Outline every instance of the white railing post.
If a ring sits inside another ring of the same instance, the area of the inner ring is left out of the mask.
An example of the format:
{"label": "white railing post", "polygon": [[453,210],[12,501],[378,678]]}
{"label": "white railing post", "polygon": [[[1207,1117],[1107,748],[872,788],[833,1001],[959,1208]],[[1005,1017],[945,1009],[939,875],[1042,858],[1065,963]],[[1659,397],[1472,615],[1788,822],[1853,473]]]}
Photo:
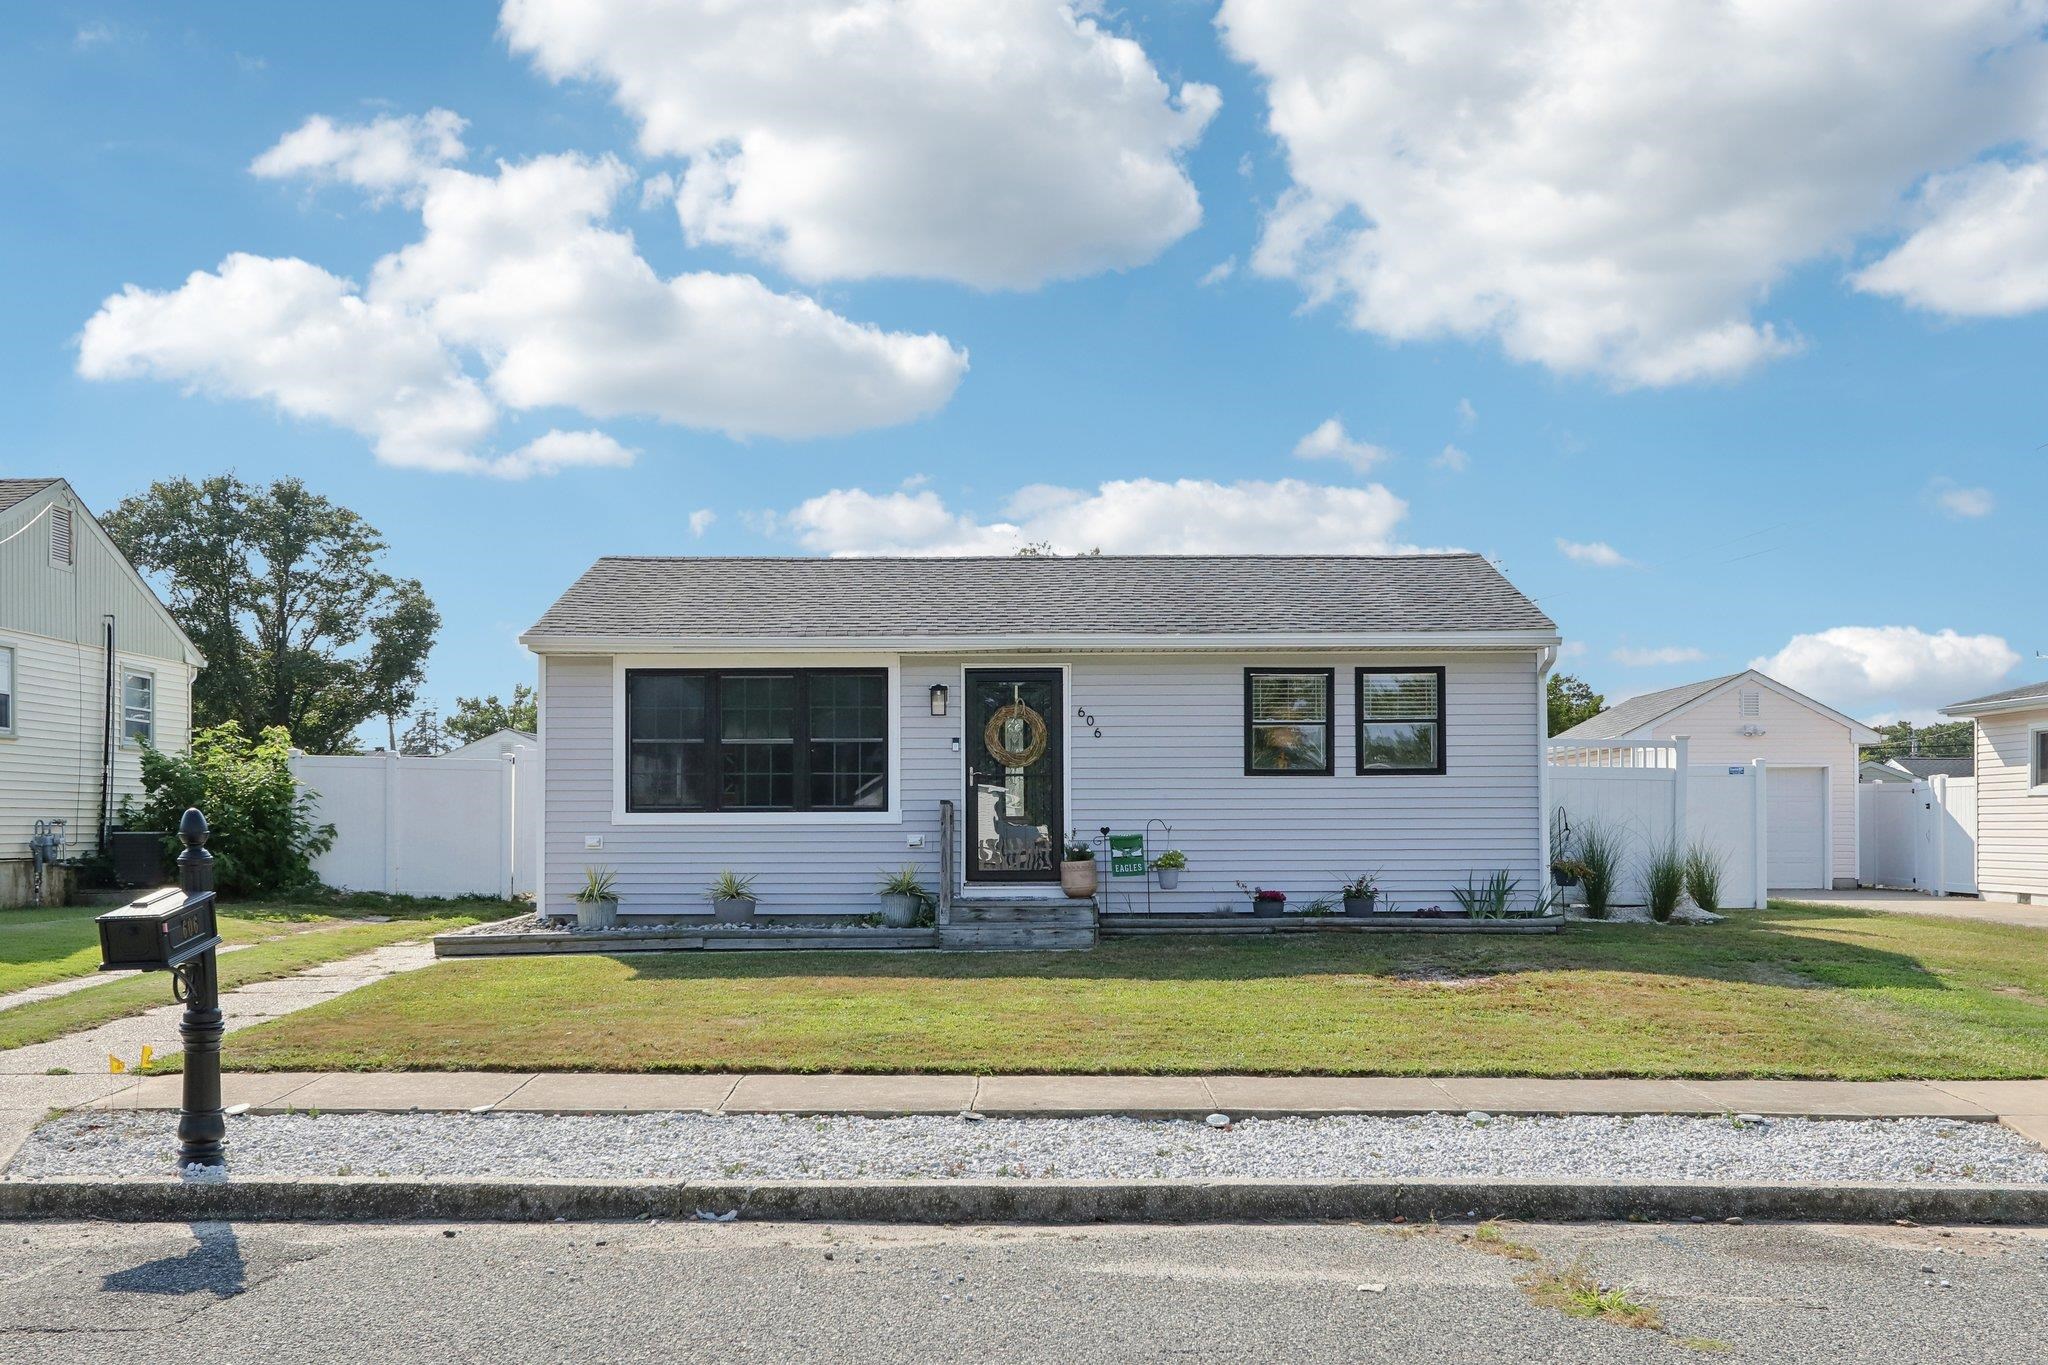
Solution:
{"label": "white railing post", "polygon": [[397,752],[388,749],[384,751],[383,786],[383,884],[381,889],[388,894],[397,893],[400,868],[399,851],[399,798],[400,780]]}
{"label": "white railing post", "polygon": [[1673,827],[1673,842],[1682,849],[1688,841],[1688,782],[1689,736],[1674,736]]}
{"label": "white railing post", "polygon": [[517,811],[518,787],[516,774],[517,754],[508,748],[502,755],[500,791],[500,825],[502,840],[501,877],[501,899],[511,900],[516,891],[516,871],[518,852],[518,826]]}
{"label": "white railing post", "polygon": [[1934,883],[1929,893],[1938,897],[1947,895],[1948,881],[1946,870],[1947,855],[1948,793],[1948,779],[1946,775],[1935,775],[1930,780],[1932,831],[1934,850]]}

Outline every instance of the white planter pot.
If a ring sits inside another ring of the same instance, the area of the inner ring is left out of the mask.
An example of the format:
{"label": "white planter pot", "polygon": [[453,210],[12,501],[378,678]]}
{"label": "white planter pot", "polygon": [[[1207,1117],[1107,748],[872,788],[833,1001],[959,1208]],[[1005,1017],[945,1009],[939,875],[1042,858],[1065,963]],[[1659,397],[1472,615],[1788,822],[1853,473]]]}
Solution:
{"label": "white planter pot", "polygon": [[1177,888],[1183,868],[1156,868],[1156,872],[1159,887],[1163,890],[1173,890]]}
{"label": "white planter pot", "polygon": [[920,898],[909,894],[886,894],[879,895],[881,916],[884,926],[894,928],[914,927],[920,908]]}
{"label": "white planter pot", "polygon": [[618,927],[618,902],[616,897],[592,901],[576,901],[576,918],[578,928],[588,930],[611,929]]}

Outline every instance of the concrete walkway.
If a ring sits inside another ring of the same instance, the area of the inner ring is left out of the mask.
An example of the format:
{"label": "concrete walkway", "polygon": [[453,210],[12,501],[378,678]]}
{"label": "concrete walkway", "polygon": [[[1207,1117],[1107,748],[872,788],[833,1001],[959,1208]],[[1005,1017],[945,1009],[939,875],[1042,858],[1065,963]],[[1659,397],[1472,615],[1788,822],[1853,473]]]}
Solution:
{"label": "concrete walkway", "polygon": [[[136,1088],[137,1076],[109,1073],[109,1056],[117,1056],[130,1066],[136,1065],[145,1044],[164,1056],[181,1049],[177,1026],[184,1008],[170,1001],[169,978],[164,977],[164,1006],[47,1042],[0,1051],[0,1163],[4,1163],[26,1135],[50,1110],[75,1107]],[[436,961],[430,944],[417,942],[392,945],[308,969],[293,976],[242,986],[221,997],[228,1031],[233,1032],[300,1010],[395,974],[431,966]],[[107,978],[86,978],[95,985]]]}
{"label": "concrete walkway", "polygon": [[[1752,1114],[1797,1117],[1933,1117],[1999,1121],[2048,1145],[2048,1080],[1931,1082],[1752,1081],[1453,1078],[835,1075],[678,1075],[465,1072],[345,1073],[232,1073],[225,1078],[226,1102],[252,1111],[393,1112],[427,1111],[586,1114],[676,1110],[731,1114],[846,1114],[875,1117],[977,1113],[992,1117],[1200,1117],[1212,1112],[1251,1117],[1486,1111],[1497,1114]],[[179,1077],[148,1077],[88,1102],[95,1108],[176,1108]]]}
{"label": "concrete walkway", "polygon": [[2023,927],[2048,928],[2048,907],[1984,901],[1973,897],[1940,897],[1909,891],[1866,888],[1831,891],[1772,892],[1772,900],[1796,904],[2003,924]]}

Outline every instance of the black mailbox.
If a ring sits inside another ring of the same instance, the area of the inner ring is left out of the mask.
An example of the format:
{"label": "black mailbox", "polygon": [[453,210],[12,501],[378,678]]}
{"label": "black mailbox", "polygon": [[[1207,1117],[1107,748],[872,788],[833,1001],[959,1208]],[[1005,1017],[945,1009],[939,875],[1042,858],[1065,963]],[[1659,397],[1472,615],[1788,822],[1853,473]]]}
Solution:
{"label": "black mailbox", "polygon": [[220,945],[213,891],[190,893],[174,887],[148,894],[127,905],[96,917],[102,949],[101,970],[161,970],[175,968]]}

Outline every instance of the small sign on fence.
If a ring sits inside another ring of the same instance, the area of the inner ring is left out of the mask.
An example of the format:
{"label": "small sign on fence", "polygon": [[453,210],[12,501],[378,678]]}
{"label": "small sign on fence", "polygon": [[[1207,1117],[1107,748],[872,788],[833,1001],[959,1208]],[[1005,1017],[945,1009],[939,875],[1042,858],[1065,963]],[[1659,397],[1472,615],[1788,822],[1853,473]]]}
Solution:
{"label": "small sign on fence", "polygon": [[1116,877],[1134,877],[1147,875],[1144,836],[1137,834],[1112,834],[1109,839],[1111,874]]}

